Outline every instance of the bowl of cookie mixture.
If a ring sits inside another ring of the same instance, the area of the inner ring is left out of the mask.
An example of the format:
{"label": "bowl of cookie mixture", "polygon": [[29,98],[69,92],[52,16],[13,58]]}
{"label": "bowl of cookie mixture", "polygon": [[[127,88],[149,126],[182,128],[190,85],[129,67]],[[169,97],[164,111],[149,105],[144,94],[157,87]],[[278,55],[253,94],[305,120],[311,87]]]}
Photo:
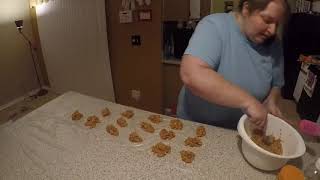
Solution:
{"label": "bowl of cookie mixture", "polygon": [[250,121],[247,115],[243,115],[240,119],[237,128],[238,132],[242,139],[242,152],[244,157],[250,164],[259,169],[267,171],[271,171],[279,169],[285,165],[290,159],[294,159],[302,156],[306,152],[306,147],[304,141],[298,132],[290,125],[283,120],[268,113],[268,122],[266,126],[265,133],[257,129]]}

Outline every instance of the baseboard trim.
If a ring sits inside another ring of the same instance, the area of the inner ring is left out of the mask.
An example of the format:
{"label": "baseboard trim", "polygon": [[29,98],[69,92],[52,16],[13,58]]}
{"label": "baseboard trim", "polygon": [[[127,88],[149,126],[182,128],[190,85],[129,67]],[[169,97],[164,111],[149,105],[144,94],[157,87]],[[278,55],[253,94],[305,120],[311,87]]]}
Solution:
{"label": "baseboard trim", "polygon": [[[11,101],[5,104],[0,106],[0,111],[1,111],[21,101],[28,97],[29,97],[37,93],[40,89],[41,88],[37,88],[37,89],[32,90],[25,94],[25,95],[18,97]],[[43,86],[42,88],[48,90],[49,90],[51,89],[47,86]]]}

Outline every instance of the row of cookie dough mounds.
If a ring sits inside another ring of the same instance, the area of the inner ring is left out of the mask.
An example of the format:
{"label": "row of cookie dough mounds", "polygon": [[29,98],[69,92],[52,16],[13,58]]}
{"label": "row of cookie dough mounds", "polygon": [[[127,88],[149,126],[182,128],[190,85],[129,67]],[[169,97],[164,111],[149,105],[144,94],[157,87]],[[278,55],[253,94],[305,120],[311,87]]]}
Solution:
{"label": "row of cookie dough mounds", "polygon": [[[189,137],[184,141],[185,145],[185,146],[194,147],[198,147],[202,146],[202,142],[200,138],[205,136],[206,134],[206,130],[204,126],[200,126],[198,127],[197,127],[195,135],[197,137]],[[152,146],[151,150],[156,156],[160,158],[165,156],[171,152],[171,147],[162,142],[160,142]],[[194,161],[195,157],[195,153],[191,151],[185,150],[181,150],[180,153],[181,160],[185,162],[186,163],[191,163]],[[175,137],[175,133],[173,131],[165,129],[162,129],[159,134],[162,140],[169,140]],[[170,128],[174,130],[182,130],[183,128],[183,122],[178,119],[172,119],[170,122]]]}
{"label": "row of cookie dough mounds", "polygon": [[[96,124],[101,122],[97,116],[93,115],[88,117],[87,120],[84,125],[90,128],[91,129],[96,127]],[[81,120],[84,116],[83,113],[79,112],[79,110],[76,110],[76,111],[72,113],[71,118],[73,121],[77,121]],[[110,115],[111,115],[111,111],[106,107],[101,110],[101,115],[102,117],[106,117]],[[118,125],[122,127],[126,127],[128,125],[125,119],[123,118],[119,118],[117,121]],[[123,116],[131,118],[134,114],[133,115],[133,111],[129,110],[126,111],[122,113]]]}
{"label": "row of cookie dough mounds", "polygon": [[[204,126],[198,126],[196,129],[196,137],[189,137],[184,141],[185,145],[193,148],[194,147],[198,147],[202,146],[203,143],[202,142],[201,137],[204,137],[206,134],[206,130]],[[195,158],[195,153],[191,151],[184,150],[180,151],[181,160],[184,161],[186,163],[192,163]]]}
{"label": "row of cookie dough mounds", "polygon": [[[121,127],[127,127],[128,124],[127,123],[125,118],[124,117],[129,118],[130,118],[134,115],[133,111],[128,110],[127,112],[121,113],[122,117],[117,120],[117,124]],[[129,134],[129,141],[133,142],[134,143],[139,143],[143,142],[143,138],[135,131],[134,131]],[[154,133],[155,131],[155,129],[150,123],[143,121],[140,124],[140,128],[146,132],[150,133]],[[109,134],[115,136],[119,136],[119,132],[117,128],[114,125],[110,124],[108,125],[107,125],[106,129]],[[147,118],[156,124],[162,122],[160,115],[151,115]]]}
{"label": "row of cookie dough mounds", "polygon": [[[198,147],[202,146],[202,142],[200,138],[206,135],[206,131],[203,126],[199,126],[196,130],[196,137],[189,137],[184,141],[186,146],[194,147]],[[161,142],[151,147],[153,153],[158,157],[163,157],[171,152],[171,147]],[[120,114],[123,117],[117,118],[116,123],[122,128],[129,126],[126,119],[130,119],[134,116],[134,112],[132,110],[128,110]],[[191,151],[181,150],[180,154],[182,161],[188,163],[192,163],[195,158],[195,154]],[[160,138],[163,140],[170,140],[176,137],[174,131],[163,129],[159,133]],[[183,130],[183,124],[181,120],[177,119],[171,119],[169,125],[172,130]],[[140,128],[146,132],[151,133],[155,133],[155,128],[149,123],[143,120],[140,124]],[[89,116],[85,125],[91,128],[96,127],[96,124],[101,122],[97,116]],[[142,143],[143,139],[135,130],[129,134],[129,141],[136,143]],[[110,135],[115,136],[119,136],[119,131],[117,127],[111,124],[106,126],[106,130]],[[153,114],[147,118],[154,124],[158,124],[164,121],[163,120],[160,115]],[[77,121],[83,119],[83,114],[76,110],[72,115],[72,120]],[[104,108],[101,112],[102,117],[110,116],[111,112],[108,108]]]}
{"label": "row of cookie dough mounds", "polygon": [[[151,150],[153,154],[160,158],[165,156],[170,153],[171,153],[171,146],[164,144],[166,143],[160,142],[152,146]],[[186,163],[192,163],[195,158],[195,153],[191,151],[185,150],[181,150],[180,153],[181,160],[185,162]]]}
{"label": "row of cookie dough mounds", "polygon": [[[84,125],[90,128],[91,129],[96,127],[96,124],[101,122],[97,116],[93,115],[94,116],[89,116],[87,119],[87,120]],[[71,118],[73,121],[77,121],[81,120],[84,116],[81,112],[78,111],[80,110],[76,110],[76,111],[72,113]],[[106,108],[101,111],[101,114],[103,117],[108,116],[106,114],[110,115],[110,110],[109,112],[108,108]]]}
{"label": "row of cookie dough mounds", "polygon": [[[79,110],[76,110],[76,111],[72,113],[71,118],[73,121],[77,121],[82,119],[83,115],[80,111],[79,113]],[[101,110],[101,116],[104,117],[108,116],[112,113],[110,111],[107,107]]]}
{"label": "row of cookie dough mounds", "polygon": [[[185,146],[198,147],[202,146],[202,142],[200,138],[206,136],[206,131],[203,125],[196,128],[196,137],[188,137],[185,141]],[[161,142],[160,142],[151,147],[151,151],[159,158],[165,156],[171,152],[171,147]],[[195,153],[191,151],[183,150],[180,153],[181,159],[186,163],[192,163],[195,158]],[[166,140],[170,140],[174,138],[175,134],[172,130],[162,129],[159,133],[161,139]],[[181,120],[177,119],[171,119],[169,125],[171,129],[176,130],[182,130],[184,125]],[[155,129],[151,124],[143,120],[140,124],[141,129],[148,133],[154,133]],[[135,143],[139,143],[143,142],[143,138],[135,131],[134,131],[129,134],[129,141]],[[157,124],[161,123],[163,121],[160,115],[150,115],[148,118],[152,123]],[[107,125],[107,132],[114,136],[119,136],[119,132],[117,128],[112,125]],[[125,122],[121,123],[121,121],[125,121],[125,119],[121,118],[117,120],[117,124],[121,127],[127,127],[120,124],[125,124]],[[122,113],[122,115],[130,114],[132,113]],[[127,117],[132,117],[131,115]]]}

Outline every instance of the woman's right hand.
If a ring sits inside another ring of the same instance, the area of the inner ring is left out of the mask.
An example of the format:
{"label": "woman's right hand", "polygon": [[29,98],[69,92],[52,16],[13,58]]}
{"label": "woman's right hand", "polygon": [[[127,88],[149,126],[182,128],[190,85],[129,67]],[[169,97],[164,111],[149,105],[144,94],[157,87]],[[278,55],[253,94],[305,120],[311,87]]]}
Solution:
{"label": "woman's right hand", "polygon": [[256,100],[252,100],[248,102],[248,103],[244,109],[245,115],[246,113],[252,123],[257,126],[257,128],[261,129],[265,129],[264,128],[267,122],[267,117],[268,113],[267,109],[258,101]]}

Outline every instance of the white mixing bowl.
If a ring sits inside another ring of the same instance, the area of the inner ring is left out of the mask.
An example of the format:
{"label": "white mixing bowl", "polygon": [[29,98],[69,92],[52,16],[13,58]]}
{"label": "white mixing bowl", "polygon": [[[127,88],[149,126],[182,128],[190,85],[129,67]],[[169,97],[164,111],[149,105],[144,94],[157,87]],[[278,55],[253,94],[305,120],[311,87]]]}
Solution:
{"label": "white mixing bowl", "polygon": [[276,170],[284,166],[288,161],[288,160],[300,157],[305,153],[306,147],[304,141],[298,132],[292,127],[287,123],[279,118],[269,114],[268,117],[268,121],[266,129],[266,135],[272,135],[277,138],[280,138],[281,140],[283,151],[283,155],[278,155],[267,151],[255,144],[251,139],[251,134],[253,127],[252,123],[248,120],[248,116],[244,115],[241,117],[237,127],[239,133],[242,138],[242,151],[244,156],[250,164],[259,169],[269,171]]}

